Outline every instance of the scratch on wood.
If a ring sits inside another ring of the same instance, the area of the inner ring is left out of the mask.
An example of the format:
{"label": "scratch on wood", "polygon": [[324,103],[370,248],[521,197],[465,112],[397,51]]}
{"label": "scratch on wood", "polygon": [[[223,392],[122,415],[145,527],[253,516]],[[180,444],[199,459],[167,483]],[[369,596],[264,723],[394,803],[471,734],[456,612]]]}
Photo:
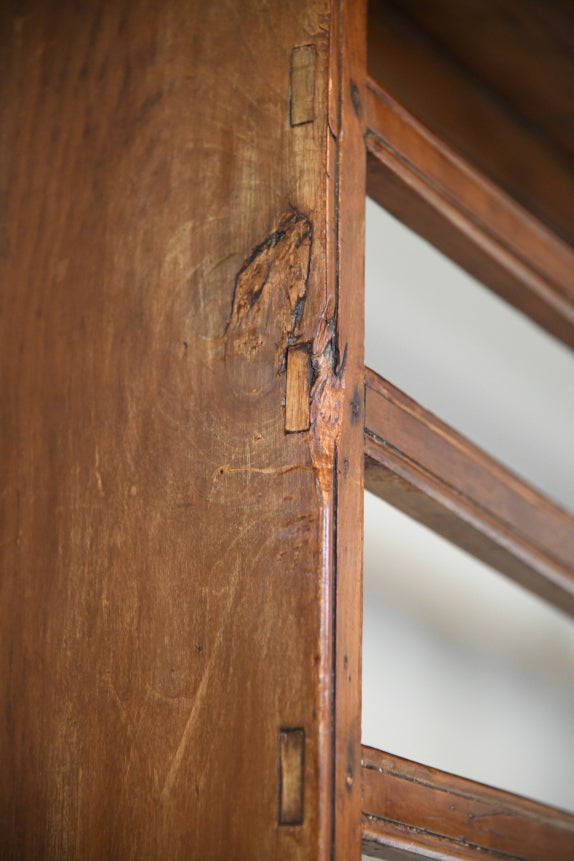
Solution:
{"label": "scratch on wood", "polygon": [[272,475],[282,475],[294,471],[299,471],[303,468],[298,465],[288,465],[280,467],[270,467],[260,468],[247,466],[233,467],[229,465],[223,465],[216,470],[214,478],[220,475],[239,472],[243,472],[247,471],[255,474]]}
{"label": "scratch on wood", "polygon": [[[208,659],[203,669],[203,673],[178,744],[170,763],[160,795],[160,801],[164,804],[168,802],[194,731],[202,724],[197,719],[201,709],[204,705],[209,688],[212,683],[216,666],[221,659],[220,648],[224,638],[224,632],[228,630],[229,619],[232,613],[240,580],[239,573],[229,561],[235,558],[234,552],[237,544],[245,540],[247,535],[258,526],[258,521],[252,521],[244,526],[235,536],[215,563],[212,569],[225,568],[229,571],[229,583],[224,607],[220,617],[218,631]],[[271,536],[260,544],[251,561],[254,566],[261,555],[265,555]]]}
{"label": "scratch on wood", "polygon": [[300,473],[309,470],[313,470],[311,466],[292,465],[294,464],[277,467],[269,467],[235,466],[228,464],[223,464],[214,471],[208,499],[212,501],[221,489],[221,482],[227,477],[240,474],[271,476],[275,477],[287,474],[295,471]]}
{"label": "scratch on wood", "polygon": [[99,492],[102,497],[105,496],[101,475],[99,468],[99,449],[96,444],[95,453],[95,462],[94,471],[96,478]]}
{"label": "scratch on wood", "polygon": [[110,674],[106,674],[105,679],[107,683],[108,689],[118,709],[122,722],[126,728],[127,732],[133,737],[134,732],[134,728],[123,703],[114,685]]}

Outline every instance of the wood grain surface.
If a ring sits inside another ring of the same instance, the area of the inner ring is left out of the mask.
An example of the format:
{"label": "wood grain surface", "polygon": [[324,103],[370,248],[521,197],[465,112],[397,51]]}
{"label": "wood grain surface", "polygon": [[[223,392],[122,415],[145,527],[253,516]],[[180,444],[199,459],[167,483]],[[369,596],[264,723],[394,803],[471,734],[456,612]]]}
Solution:
{"label": "wood grain surface", "polygon": [[363,792],[363,852],[372,857],[384,858],[388,861],[414,861],[420,859],[471,861],[485,857],[505,861],[570,861],[574,854],[574,815],[525,798],[367,747],[363,747],[362,766]]}
{"label": "wood grain surface", "polygon": [[[356,520],[361,506],[362,425],[347,433],[362,378],[362,340],[344,318],[352,301],[337,281],[335,254],[351,259],[349,229],[339,217],[338,176],[349,176],[342,135],[351,93],[344,30],[352,6],[319,0],[265,6],[249,0],[197,4],[176,0],[93,0],[82,4],[30,1],[7,8],[1,18],[0,81],[1,486],[2,494],[0,616],[0,857],[9,859],[128,858],[268,859],[358,857],[360,808],[359,687],[360,609],[355,601],[335,643],[336,589],[360,588],[360,538],[338,514],[336,488],[341,463],[350,464],[343,493]],[[313,371],[309,431],[285,433],[287,347],[307,343]],[[287,757],[290,809],[282,821],[280,801],[281,735],[287,727],[305,734],[301,758]],[[346,645],[350,645],[353,679],[339,690]],[[295,814],[298,779],[292,769],[303,768],[302,815]],[[341,852],[333,847],[338,828],[349,836]],[[339,783],[352,760],[356,784]],[[349,142],[364,130],[357,118]],[[352,38],[361,40],[360,15]]]}
{"label": "wood grain surface", "polygon": [[365,485],[368,489],[566,612],[574,615],[574,518],[531,487],[374,372],[365,369]]}

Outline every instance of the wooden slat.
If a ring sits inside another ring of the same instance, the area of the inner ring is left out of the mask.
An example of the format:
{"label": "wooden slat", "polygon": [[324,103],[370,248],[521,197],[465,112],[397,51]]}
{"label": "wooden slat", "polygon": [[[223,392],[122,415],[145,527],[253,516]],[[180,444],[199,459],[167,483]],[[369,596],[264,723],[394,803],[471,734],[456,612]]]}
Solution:
{"label": "wooden slat", "polygon": [[[371,0],[369,7],[368,38],[368,72],[455,149],[569,243],[574,243],[574,169],[571,155],[574,106],[571,87],[566,86],[572,62],[570,55],[574,32],[571,4],[541,0],[497,0],[493,4],[478,0],[429,0]],[[505,68],[495,67],[502,60]]]}
{"label": "wooden slat", "polygon": [[362,823],[363,853],[392,861],[407,861],[424,858],[468,861],[487,858],[509,861],[570,861],[574,856],[574,815],[522,797],[425,766],[364,746],[362,750],[363,812]]}
{"label": "wooden slat", "polygon": [[365,487],[521,584],[569,613],[574,614],[574,519],[558,507],[371,370],[365,369],[366,416],[365,421]]}
{"label": "wooden slat", "polygon": [[368,192],[371,197],[449,256],[482,282],[564,342],[574,348],[574,250],[466,161],[403,107],[391,94],[370,77],[368,85],[367,106]]}

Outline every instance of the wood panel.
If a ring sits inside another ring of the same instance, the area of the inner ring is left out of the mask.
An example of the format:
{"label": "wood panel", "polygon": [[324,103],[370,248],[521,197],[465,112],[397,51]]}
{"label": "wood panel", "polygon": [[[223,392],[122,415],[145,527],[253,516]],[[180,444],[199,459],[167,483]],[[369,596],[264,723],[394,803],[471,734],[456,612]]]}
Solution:
{"label": "wood panel", "polygon": [[466,861],[487,857],[501,861],[570,861],[574,854],[574,816],[543,804],[391,755],[368,747],[363,747],[362,775],[363,779],[363,852],[370,856],[395,861],[414,861],[421,858]]}
{"label": "wood panel", "polygon": [[574,613],[574,519],[371,370],[365,369],[365,484],[366,488],[568,613]]}
{"label": "wood panel", "polygon": [[462,266],[475,277],[570,346],[574,348],[574,250],[503,192],[411,114],[388,91],[369,78],[367,104],[368,193],[372,198]]}
{"label": "wood panel", "polygon": [[[352,6],[320,0],[263,6],[251,0],[197,4],[176,0],[105,0],[74,4],[30,1],[8,7],[1,17],[0,167],[1,407],[0,760],[0,855],[4,858],[238,858],[339,858],[334,840],[347,829],[346,859],[360,852],[359,699],[350,700],[360,686],[357,600],[334,637],[337,603],[360,578],[360,540],[336,505],[343,496],[355,519],[360,515],[362,434],[352,395],[362,387],[361,339],[345,318],[352,301],[336,280],[339,267],[353,270],[352,242],[362,234],[344,219],[337,185],[352,181],[343,133],[351,97],[345,32]],[[286,378],[294,367],[299,400],[302,364],[286,362],[287,348],[304,344],[309,363],[309,427],[286,428]],[[349,649],[351,682],[343,684],[343,648]],[[349,142],[364,131],[356,114]],[[360,15],[350,32],[361,39]]]}
{"label": "wood panel", "polygon": [[[569,243],[574,245],[574,163],[572,158],[574,106],[571,88],[555,72],[573,67],[569,47],[574,41],[574,22],[567,2],[549,3],[537,0],[524,4],[516,0],[498,0],[492,3],[435,0],[425,5],[409,0],[373,0],[369,4],[369,73],[462,155]],[[554,132],[560,128],[561,138],[569,141],[568,148],[558,143]],[[523,104],[529,101],[536,116],[535,124]],[[544,113],[555,114],[549,126]],[[504,72],[496,63],[505,60]],[[540,109],[541,101],[546,103],[545,112]]]}

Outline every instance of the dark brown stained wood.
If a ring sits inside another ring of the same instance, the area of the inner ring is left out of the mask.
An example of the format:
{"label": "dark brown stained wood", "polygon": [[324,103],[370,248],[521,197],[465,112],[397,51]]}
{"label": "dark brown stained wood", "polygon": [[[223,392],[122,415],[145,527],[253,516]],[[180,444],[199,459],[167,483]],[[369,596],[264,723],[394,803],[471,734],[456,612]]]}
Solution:
{"label": "dark brown stained wood", "polygon": [[478,0],[433,0],[430,4],[407,0],[374,0],[369,3],[369,72],[383,86],[473,164],[569,243],[574,245],[574,157],[574,89],[568,84],[573,64],[574,24],[571,4],[564,2],[505,0],[489,3]]}
{"label": "dark brown stained wood", "polygon": [[371,370],[365,369],[365,485],[368,489],[566,612],[574,614],[574,519]]}
{"label": "dark brown stained wood", "polygon": [[528,0],[498,0],[486,3],[481,0],[425,0],[424,4],[416,0],[392,0],[424,33],[434,40],[440,50],[448,54],[479,81],[493,91],[533,132],[537,132],[557,151],[562,151],[567,159],[574,160],[574,101],[569,83],[574,80],[574,10],[570,0]]}
{"label": "dark brown stained wood", "polygon": [[[361,53],[347,54],[362,38],[360,7],[320,0],[263,5],[257,1],[93,0],[80,4],[30,0],[7,6],[0,17],[0,475],[0,857],[8,859],[307,859],[358,858],[360,850],[360,551],[362,432],[353,397],[363,389],[360,283],[364,157],[362,121],[349,111],[352,69],[362,93]],[[309,344],[312,378],[309,431],[285,433],[287,348]],[[286,753],[288,774],[300,762],[297,794],[301,815],[280,825],[278,739],[285,727],[299,730],[300,760]],[[305,122],[292,126],[292,51],[303,45],[315,56],[313,74],[304,66]],[[347,214],[340,187],[358,189]],[[312,77],[314,113],[308,111]]]}
{"label": "dark brown stained wood", "polygon": [[469,861],[487,858],[502,861],[570,861],[574,855],[574,815],[522,797],[456,776],[367,747],[363,747],[362,770],[363,796],[363,853],[392,861],[414,861],[421,858]]}
{"label": "dark brown stained wood", "polygon": [[367,104],[368,193],[371,197],[512,304],[574,348],[574,249],[565,243],[480,173],[404,108],[391,94],[371,78],[368,83]]}

